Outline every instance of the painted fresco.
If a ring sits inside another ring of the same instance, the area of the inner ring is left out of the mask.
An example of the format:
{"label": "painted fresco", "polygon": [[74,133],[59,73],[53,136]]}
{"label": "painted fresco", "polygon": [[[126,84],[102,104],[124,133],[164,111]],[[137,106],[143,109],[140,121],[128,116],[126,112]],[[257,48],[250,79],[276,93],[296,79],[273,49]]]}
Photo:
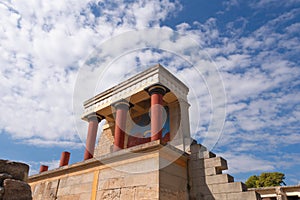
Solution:
{"label": "painted fresco", "polygon": [[[134,123],[131,124],[131,127],[129,131],[129,135],[128,140],[127,147],[130,147],[145,143],[151,141],[151,126],[149,113],[147,113],[133,119]],[[162,132],[163,141],[169,141],[170,137],[170,122],[169,111],[168,107],[164,107],[166,111],[167,116],[166,121],[164,124]]]}

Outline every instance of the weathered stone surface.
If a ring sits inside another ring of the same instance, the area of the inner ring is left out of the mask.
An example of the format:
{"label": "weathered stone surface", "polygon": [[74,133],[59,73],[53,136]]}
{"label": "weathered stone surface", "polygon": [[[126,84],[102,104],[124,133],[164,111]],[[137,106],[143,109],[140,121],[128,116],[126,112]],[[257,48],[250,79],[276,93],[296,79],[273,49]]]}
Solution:
{"label": "weathered stone surface", "polygon": [[2,200],[2,197],[4,193],[4,188],[2,187],[0,187],[0,199]]}
{"label": "weathered stone surface", "polygon": [[31,190],[30,186],[26,183],[22,181],[11,179],[5,179],[3,184],[4,190],[3,200],[32,200],[31,191]]}
{"label": "weathered stone surface", "polygon": [[3,184],[3,181],[6,179],[12,178],[13,177],[9,174],[5,173],[0,173],[0,186],[4,185]]}
{"label": "weathered stone surface", "polygon": [[97,200],[111,200],[120,199],[121,191],[121,190],[119,187],[118,189],[106,190],[99,191],[97,196]]}
{"label": "weathered stone surface", "polygon": [[10,161],[6,160],[1,160],[0,158],[0,173],[5,173],[10,174],[13,178],[14,179],[24,181],[26,181],[28,176],[29,167],[28,165],[23,163]]}

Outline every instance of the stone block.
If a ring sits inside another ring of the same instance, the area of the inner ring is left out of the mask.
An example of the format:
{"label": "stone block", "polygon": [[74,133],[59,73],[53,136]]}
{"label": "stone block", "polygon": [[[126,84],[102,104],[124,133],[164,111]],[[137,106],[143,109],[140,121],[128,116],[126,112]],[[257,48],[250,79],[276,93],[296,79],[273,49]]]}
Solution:
{"label": "stone block", "polygon": [[203,152],[199,152],[198,157],[199,159],[203,159],[201,158],[206,159],[216,157],[216,154],[212,153],[214,152],[206,151],[201,151]]}
{"label": "stone block", "polygon": [[261,200],[260,195],[254,191],[247,191],[247,192],[231,193],[227,193],[226,196],[228,200]]}
{"label": "stone block", "polygon": [[4,185],[3,184],[3,182],[5,179],[9,179],[13,178],[12,175],[5,173],[0,173],[0,186]]}
{"label": "stone block", "polygon": [[29,166],[28,165],[23,163],[10,161],[6,160],[1,160],[0,158],[0,173],[6,173],[12,176],[12,178],[18,180],[23,181],[27,181],[28,176]]}
{"label": "stone block", "polygon": [[128,188],[121,188],[120,200],[121,199],[125,199],[123,200],[129,199],[127,200],[131,199],[135,199],[135,191],[136,193],[135,189],[136,191],[135,187],[130,187]]}
{"label": "stone block", "polygon": [[207,151],[207,148],[204,146],[200,144],[192,144],[194,145],[190,145],[190,149],[191,153],[196,153],[200,152]]}
{"label": "stone block", "polygon": [[225,183],[234,182],[234,178],[228,174],[221,174],[217,175],[207,176],[205,178],[205,182],[208,184],[216,184]]}
{"label": "stone block", "polygon": [[172,163],[167,166],[161,169],[160,168],[160,172],[166,172],[170,174],[173,174],[177,176],[181,177],[185,179],[187,179],[187,171],[186,167],[182,167],[182,166],[175,164],[177,163]]}
{"label": "stone block", "polygon": [[112,169],[113,168],[106,168],[108,169],[104,169],[100,171],[99,175],[98,179],[99,177],[99,180],[105,180],[111,178],[119,177],[123,177],[127,174],[125,172]]}
{"label": "stone block", "polygon": [[214,175],[222,174],[222,170],[220,168],[212,167],[210,168],[205,168],[204,170],[205,176],[209,176]]}
{"label": "stone block", "polygon": [[32,200],[32,195],[30,186],[26,183],[22,181],[11,179],[5,179],[3,183],[4,192],[3,196],[3,200]]}
{"label": "stone block", "polygon": [[159,197],[159,192],[158,185],[155,185],[151,186],[144,186],[136,187],[135,194],[135,199],[142,200],[158,199]]}
{"label": "stone block", "polygon": [[91,173],[82,174],[81,179],[81,183],[92,183],[94,178],[94,173],[93,172]]}
{"label": "stone block", "polygon": [[187,180],[181,177],[177,176],[173,174],[170,174],[166,172],[160,172],[159,177],[159,184],[161,188],[163,184],[165,188],[166,188],[179,191],[182,190],[186,190],[187,186]]}
{"label": "stone block", "polygon": [[79,199],[80,200],[87,200],[91,199],[91,192],[87,193],[84,193],[80,194]]}
{"label": "stone block", "polygon": [[130,174],[124,178],[125,187],[140,186],[144,186],[149,185],[158,184],[159,180],[158,182],[159,178],[158,171],[155,172],[154,172],[143,174]]}
{"label": "stone block", "polygon": [[79,194],[79,195],[83,193],[90,192],[92,191],[92,184],[90,183],[87,183],[83,184],[70,186],[70,193],[71,195],[76,194],[76,195]]}
{"label": "stone block", "polygon": [[64,196],[57,198],[60,200],[79,200],[80,196],[78,195],[67,195],[69,196]]}
{"label": "stone block", "polygon": [[204,167],[207,168],[216,167],[220,169],[220,170],[224,170],[228,169],[227,162],[226,160],[221,157],[213,157],[215,158],[204,159]]}
{"label": "stone block", "polygon": [[113,189],[124,187],[124,178],[122,177],[118,178],[112,178],[104,180],[100,180],[102,181],[98,183],[98,190],[102,190]]}
{"label": "stone block", "polygon": [[243,183],[239,182],[234,182],[232,183],[216,184],[210,185],[210,186],[212,189],[212,193],[216,194],[221,193],[235,193],[245,191],[245,185]]}
{"label": "stone block", "polygon": [[118,189],[104,190],[99,191],[98,190],[96,199],[99,200],[111,200],[120,199],[121,191],[121,190],[119,187]]}

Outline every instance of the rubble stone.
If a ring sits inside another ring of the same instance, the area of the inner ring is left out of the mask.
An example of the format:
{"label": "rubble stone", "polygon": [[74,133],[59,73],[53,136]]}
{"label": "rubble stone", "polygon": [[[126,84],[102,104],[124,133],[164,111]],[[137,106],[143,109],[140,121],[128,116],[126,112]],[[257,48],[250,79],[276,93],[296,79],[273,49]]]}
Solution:
{"label": "rubble stone", "polygon": [[26,183],[22,181],[11,179],[5,179],[3,185],[4,189],[3,200],[32,200],[31,191],[31,190],[30,186]]}

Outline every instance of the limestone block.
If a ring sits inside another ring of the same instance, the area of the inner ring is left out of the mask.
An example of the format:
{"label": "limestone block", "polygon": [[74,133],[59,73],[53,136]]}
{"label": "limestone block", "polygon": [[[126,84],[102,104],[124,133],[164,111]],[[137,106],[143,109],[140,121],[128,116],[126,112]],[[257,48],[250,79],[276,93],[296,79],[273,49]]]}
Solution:
{"label": "limestone block", "polygon": [[192,154],[195,153],[202,152],[207,150],[208,149],[200,144],[193,144],[190,146],[190,150]]}
{"label": "limestone block", "polygon": [[205,168],[204,171],[205,175],[208,176],[222,174],[222,170],[220,168],[212,167],[210,168]]}
{"label": "limestone block", "polygon": [[82,175],[78,175],[76,176],[71,176],[67,177],[66,182],[66,186],[71,186],[81,184],[82,179]]}
{"label": "limestone block", "polygon": [[80,196],[78,195],[67,195],[69,196],[65,196],[59,197],[59,200],[79,200]]}
{"label": "limestone block", "polygon": [[231,182],[233,183],[216,184],[210,185],[210,186],[212,189],[212,193],[216,194],[221,193],[234,193],[241,192],[246,190],[246,186],[243,183],[239,182]]}
{"label": "limestone block", "polygon": [[29,166],[28,165],[23,163],[10,161],[6,160],[1,160],[0,158],[0,173],[5,173],[10,174],[13,178],[14,179],[24,181],[26,181],[28,177]]}
{"label": "limestone block", "polygon": [[227,199],[230,200],[242,200],[240,199],[245,200],[261,200],[260,195],[254,191],[247,191],[247,192],[231,193],[227,193],[226,196],[227,194]]}
{"label": "limestone block", "polygon": [[172,165],[170,165],[167,167],[160,170],[160,172],[167,172],[167,173],[175,175],[184,179],[187,179],[187,169],[179,166],[175,166],[173,163]]}
{"label": "limestone block", "polygon": [[[214,194],[206,195],[202,198],[200,199],[203,200],[230,200],[232,199],[227,199],[227,198],[226,194],[225,194],[219,193],[221,194]],[[245,200],[243,199],[238,199],[241,200]],[[199,200],[198,198],[197,200]]]}
{"label": "limestone block", "polygon": [[213,157],[215,158],[204,159],[204,166],[205,168],[216,167],[222,170],[224,170],[228,169],[227,162],[226,160],[221,157]]}
{"label": "limestone block", "polygon": [[[214,194],[212,195],[214,199],[212,200],[230,200],[232,199],[227,199],[227,198],[226,194],[221,194],[223,193],[219,194]],[[239,200],[243,200],[245,199],[241,199]]]}
{"label": "limestone block", "polygon": [[84,193],[80,194],[79,199],[80,200],[87,200],[91,199],[91,192],[87,193]]}
{"label": "limestone block", "polygon": [[203,169],[204,167],[204,159],[197,159],[195,160],[189,160],[188,163],[190,169]]}
{"label": "limestone block", "polygon": [[160,172],[159,177],[160,182],[159,180],[160,187],[163,187],[163,184],[165,188],[171,189],[177,191],[183,190],[185,191],[187,187],[187,180],[173,174],[171,174],[164,172]]}
{"label": "limestone block", "polygon": [[98,179],[101,180],[105,180],[110,178],[119,177],[123,177],[127,174],[125,172],[121,171],[115,170],[112,168],[106,168],[108,169],[104,169],[100,171]]}
{"label": "limestone block", "polygon": [[111,200],[120,199],[121,190],[119,187],[118,189],[104,190],[99,191],[98,190],[96,199],[99,200]]}
{"label": "limestone block", "polygon": [[144,186],[136,187],[135,194],[135,199],[142,200],[158,199],[159,197],[159,190],[158,185],[155,185],[151,186]]}
{"label": "limestone block", "polygon": [[56,193],[57,186],[58,180],[54,180],[56,181],[47,181],[45,184],[45,188],[43,194],[43,198],[46,199],[50,199],[54,197]]}
{"label": "limestone block", "polygon": [[31,188],[30,187],[28,184],[22,181],[11,179],[5,179],[3,184],[4,192],[3,196],[3,200],[32,200]]}
{"label": "limestone block", "polygon": [[92,172],[90,173],[88,173],[82,174],[81,179],[81,183],[92,183],[94,178],[94,173]]}
{"label": "limestone block", "polygon": [[83,193],[90,192],[92,191],[92,184],[88,183],[83,184],[70,186],[70,193],[71,195],[76,194],[76,195],[79,194],[79,195]]}
{"label": "limestone block", "polygon": [[66,187],[59,187],[58,191],[57,192],[57,196],[65,196],[70,195],[71,187],[73,186],[68,186]]}
{"label": "limestone block", "polygon": [[206,159],[216,157],[216,154],[213,153],[209,151],[200,151],[196,153],[191,153],[190,155],[190,159],[193,160],[202,159]]}
{"label": "limestone block", "polygon": [[125,181],[124,183],[124,178],[122,177],[118,178],[112,178],[105,180],[101,180],[98,184],[98,190],[109,189],[114,189],[124,187]]}
{"label": "limestone block", "polygon": [[144,186],[149,185],[158,184],[159,176],[157,171],[155,172],[148,173],[142,174],[129,174],[128,176],[124,177],[124,181],[125,187],[138,186]]}
{"label": "limestone block", "polygon": [[231,175],[227,174],[218,174],[220,175],[206,176],[205,179],[207,181],[204,181],[208,184],[216,184],[225,183],[234,182],[234,178]]}
{"label": "limestone block", "polygon": [[216,156],[217,155],[212,152],[208,151],[204,151],[199,153],[199,158],[202,158],[206,159],[216,157]]}
{"label": "limestone block", "polygon": [[120,200],[121,199],[125,199],[123,200],[131,199],[135,199],[135,194],[136,190],[135,192],[135,187],[131,187],[127,188],[121,188]]}

